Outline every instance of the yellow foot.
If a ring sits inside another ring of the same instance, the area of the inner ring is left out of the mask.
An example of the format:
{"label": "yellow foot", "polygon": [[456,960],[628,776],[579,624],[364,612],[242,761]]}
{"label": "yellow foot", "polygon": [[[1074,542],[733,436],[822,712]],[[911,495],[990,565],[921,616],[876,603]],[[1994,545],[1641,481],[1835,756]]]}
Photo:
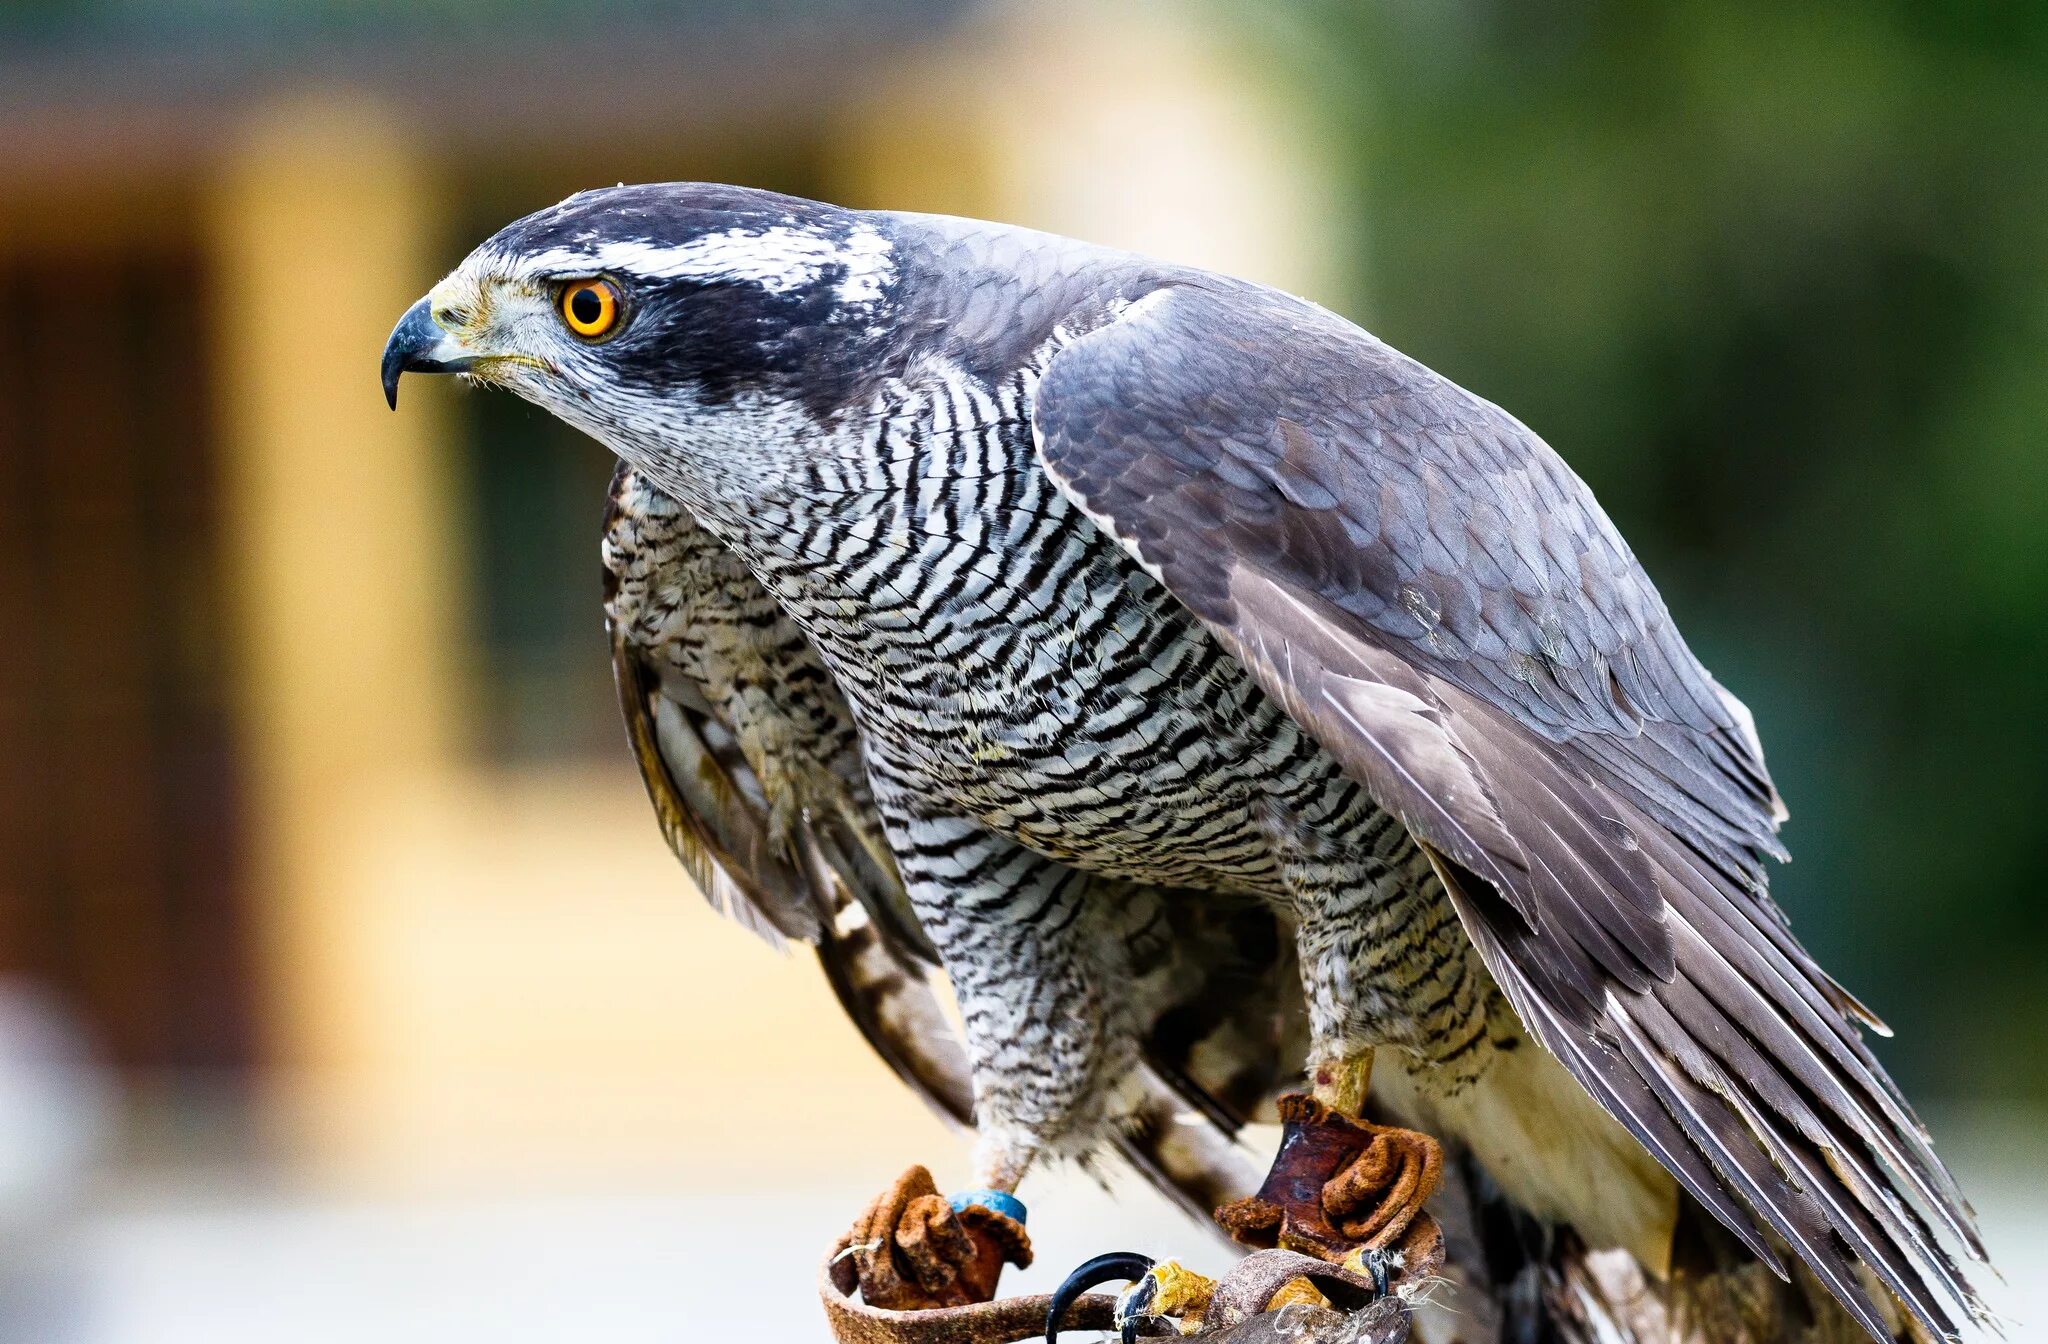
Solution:
{"label": "yellow foot", "polygon": [[1200,1329],[1215,1295],[1216,1282],[1170,1260],[1155,1266],[1133,1289],[1128,1304],[1120,1304],[1120,1312],[1171,1321],[1182,1336],[1192,1335]]}
{"label": "yellow foot", "polygon": [[1071,1273],[1053,1295],[1047,1318],[1047,1341],[1055,1344],[1069,1307],[1089,1289],[1104,1283],[1128,1280],[1130,1285],[1117,1299],[1113,1320],[1122,1344],[1134,1343],[1147,1326],[1162,1322],[1183,1338],[1193,1336],[1202,1330],[1218,1289],[1215,1281],[1171,1261],[1157,1263],[1135,1253],[1110,1253],[1090,1260]]}

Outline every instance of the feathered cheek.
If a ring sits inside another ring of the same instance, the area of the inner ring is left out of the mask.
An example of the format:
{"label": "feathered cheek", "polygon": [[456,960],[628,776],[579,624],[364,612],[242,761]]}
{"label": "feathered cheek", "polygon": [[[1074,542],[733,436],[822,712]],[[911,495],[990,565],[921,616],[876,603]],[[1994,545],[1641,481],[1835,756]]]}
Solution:
{"label": "feathered cheek", "polygon": [[549,394],[561,386],[560,369],[554,362],[540,355],[521,352],[500,352],[478,358],[464,376],[474,383],[501,388],[544,403],[551,399]]}

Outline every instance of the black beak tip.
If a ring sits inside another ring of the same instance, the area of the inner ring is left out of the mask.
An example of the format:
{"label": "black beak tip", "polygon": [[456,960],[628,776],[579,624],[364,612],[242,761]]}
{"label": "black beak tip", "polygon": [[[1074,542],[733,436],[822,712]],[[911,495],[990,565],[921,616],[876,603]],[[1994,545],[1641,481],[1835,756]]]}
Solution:
{"label": "black beak tip", "polygon": [[433,318],[430,300],[423,298],[408,309],[395,326],[384,349],[380,367],[381,383],[388,405],[395,411],[399,381],[405,372],[459,372],[470,365],[468,358],[451,361],[437,360],[428,353],[441,344],[444,334]]}

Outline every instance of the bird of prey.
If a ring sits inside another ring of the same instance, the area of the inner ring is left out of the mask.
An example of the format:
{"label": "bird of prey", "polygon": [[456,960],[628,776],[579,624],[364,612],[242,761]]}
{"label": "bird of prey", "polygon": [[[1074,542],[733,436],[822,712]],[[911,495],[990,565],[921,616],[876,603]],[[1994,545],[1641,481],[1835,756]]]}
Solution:
{"label": "bird of prey", "polygon": [[[405,371],[453,372],[521,395],[596,438],[620,458],[604,535],[611,640],[630,737],[668,839],[712,900],[768,935],[814,943],[843,1002],[889,1063],[944,1111],[975,1124],[975,1186],[945,1204],[911,1188],[878,1227],[906,1239],[904,1303],[987,1296],[1003,1261],[1027,1256],[1017,1185],[1034,1162],[1119,1148],[1195,1207],[1244,1193],[1228,1135],[1303,1070],[1310,1091],[1284,1100],[1294,1166],[1220,1215],[1248,1243],[1309,1228],[1332,1257],[1407,1226],[1450,1149],[1528,1217],[1632,1257],[1702,1337],[1950,1335],[1984,1311],[1955,1250],[1984,1259],[1971,1212],[1862,1036],[1882,1025],[1806,954],[1765,889],[1784,814],[1748,711],[1697,662],[1626,542],[1560,456],[1522,423],[1315,304],[1245,281],[996,223],[838,207],[725,185],[670,184],[587,191],[503,228],[403,315],[383,356],[387,396]],[[1376,1208],[1344,1194],[1362,1144],[1405,1172]],[[952,1044],[926,969],[949,979],[965,1040]]]}

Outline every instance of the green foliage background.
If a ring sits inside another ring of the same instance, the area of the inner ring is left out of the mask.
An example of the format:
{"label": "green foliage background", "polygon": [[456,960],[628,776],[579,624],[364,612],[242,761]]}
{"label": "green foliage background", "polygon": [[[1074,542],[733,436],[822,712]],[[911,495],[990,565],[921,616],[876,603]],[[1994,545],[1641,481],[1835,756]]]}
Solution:
{"label": "green foliage background", "polygon": [[1402,0],[1369,6],[1332,0],[1229,13],[1265,40],[1341,137],[1361,245],[1362,292],[1348,306],[1386,339],[1517,413],[1588,478],[1635,545],[1704,660],[1753,707],[1793,814],[1776,889],[1810,947],[1901,1031],[1885,1051],[1917,1096],[2048,1100],[2048,929],[2040,889],[2048,847],[2048,736],[2041,728],[2048,669],[2048,7],[1945,2],[1830,5]]}

